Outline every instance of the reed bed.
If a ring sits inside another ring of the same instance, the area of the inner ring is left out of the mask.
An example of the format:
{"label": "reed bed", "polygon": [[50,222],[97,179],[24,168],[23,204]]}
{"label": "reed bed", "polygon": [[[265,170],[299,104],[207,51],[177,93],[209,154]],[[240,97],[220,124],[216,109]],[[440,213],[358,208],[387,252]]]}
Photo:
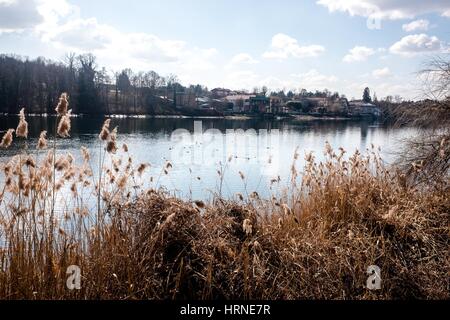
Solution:
{"label": "reed bed", "polygon": [[[181,200],[162,189],[148,189],[143,186],[141,176],[149,165],[134,163],[126,145],[116,146],[117,129],[112,129],[110,120],[106,120],[99,134],[100,157],[92,160],[87,148],[80,151],[83,161],[77,164],[72,155],[60,153],[56,148],[56,139],[70,139],[70,114],[67,95],[63,94],[56,109],[58,125],[52,141],[47,141],[47,132],[42,132],[36,148],[28,148],[1,165],[5,180],[0,189],[0,299],[410,299],[449,299],[449,223],[450,203],[448,177],[443,177],[430,187],[410,183],[402,172],[384,165],[375,149],[345,157],[345,149],[333,150],[327,143],[325,150],[326,160],[318,163],[312,154],[305,155],[306,164],[299,175],[296,161],[300,155],[296,151],[291,168],[292,183],[284,195],[270,199],[261,199],[256,192],[247,197],[238,194],[235,200],[227,200],[217,196],[210,202]],[[7,149],[17,139],[26,139],[28,132],[25,115],[22,110],[18,129],[6,131],[0,146]],[[81,289],[69,290],[66,285],[67,269],[72,264],[81,268]],[[366,286],[369,265],[380,266],[382,283],[380,290],[369,290]],[[162,174],[169,174],[172,164],[167,163]],[[96,205],[92,206],[87,196],[94,198]],[[99,167],[98,174],[93,174],[93,166]],[[244,181],[246,173],[239,173]]]}

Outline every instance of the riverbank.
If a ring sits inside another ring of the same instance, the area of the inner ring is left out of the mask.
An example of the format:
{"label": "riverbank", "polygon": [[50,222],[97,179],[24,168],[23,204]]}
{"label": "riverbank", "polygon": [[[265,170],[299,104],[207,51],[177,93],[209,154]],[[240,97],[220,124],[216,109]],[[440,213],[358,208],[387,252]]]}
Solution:
{"label": "riverbank", "polygon": [[[196,116],[182,115],[160,115],[144,114],[140,115],[120,114],[91,115],[78,114],[71,114],[71,117],[77,118],[80,117],[86,117],[95,118],[100,117],[104,118],[121,119],[158,119],[216,119],[239,120],[246,120],[258,118],[260,117],[249,115],[245,115],[239,114],[235,115],[205,116],[200,115]],[[54,118],[57,116],[54,114],[27,114],[27,117],[42,117],[46,118],[49,117]],[[10,116],[20,116],[17,114],[12,114],[4,113],[0,115],[6,117]]]}
{"label": "riverbank", "polygon": [[[0,299],[316,299],[448,299],[448,273],[449,215],[448,180],[427,188],[417,188],[405,181],[401,174],[385,168],[377,155],[355,153],[348,162],[342,159],[343,150],[335,151],[326,145],[327,161],[318,163],[308,154],[302,180],[299,184],[294,180],[283,196],[263,200],[255,191],[249,195],[236,195],[235,200],[226,200],[217,195],[211,202],[181,200],[160,189],[143,189],[139,179],[147,165],[136,163],[125,152],[125,158],[115,158],[110,169],[105,167],[99,189],[92,194],[99,200],[97,208],[88,208],[82,204],[87,193],[83,189],[100,181],[89,172],[90,157],[87,150],[82,151],[85,163],[79,167],[70,161],[72,155],[63,155],[55,161],[57,184],[52,184],[52,151],[39,162],[30,155],[17,157],[1,167],[9,178],[2,187],[2,200],[9,201],[0,217],[0,233],[3,238],[0,254]],[[57,218],[52,211],[52,192],[62,193],[61,184],[70,186],[71,191],[63,196],[78,205],[65,207]],[[74,291],[67,287],[67,270],[75,266],[80,272],[80,287]],[[368,270],[376,270],[381,275],[368,284]],[[171,164],[167,163],[163,174],[170,175]],[[292,165],[294,176],[297,171],[294,157]]]}
{"label": "riverbank", "polygon": [[[102,115],[88,114],[71,114],[71,117],[98,117],[122,119],[126,118],[147,119],[145,118],[153,119],[151,118],[160,119],[216,119],[239,120],[261,119],[270,120],[285,120],[308,121],[333,121],[364,120],[373,120],[372,118],[350,117],[334,116],[320,115],[322,116],[303,114],[305,115],[292,115],[288,114],[282,115],[272,115],[268,117],[263,114],[254,114],[252,113],[248,114],[239,113],[235,114],[207,115],[195,115],[173,114],[175,115],[165,114],[158,115],[152,114],[106,114]],[[55,117],[55,114],[49,114],[45,113],[41,114],[32,113],[27,115],[27,117]],[[18,114],[1,113],[0,116],[18,116]]]}
{"label": "riverbank", "polygon": [[324,116],[304,115],[295,115],[294,118],[295,120],[300,121],[315,121],[319,120],[328,121],[345,121],[355,119],[350,117],[329,116]]}
{"label": "riverbank", "polygon": [[[303,299],[449,299],[448,259],[450,206],[448,176],[436,176],[419,185],[410,179],[398,168],[386,167],[374,146],[363,155],[358,151],[346,158],[344,148],[333,150],[330,144],[325,143],[323,160],[317,161],[313,152],[305,154],[304,166],[298,165],[300,155],[297,149],[290,164],[290,183],[270,198],[261,197],[256,191],[246,191],[228,199],[222,198],[220,189],[210,190],[213,196],[210,201],[179,199],[163,188],[145,187],[144,174],[151,165],[147,162],[136,162],[127,144],[118,145],[116,126],[114,130],[110,119],[104,121],[95,146],[98,153],[93,156],[87,148],[81,147],[81,164],[66,150],[57,150],[59,139],[70,139],[71,120],[67,115],[67,101],[62,94],[57,110],[61,114],[54,141],[47,141],[47,132],[42,130],[35,148],[28,144],[28,123],[23,112],[16,130],[10,129],[3,136],[0,145],[4,150],[15,144],[22,145],[11,158],[0,164],[5,177],[0,186],[0,299],[193,299],[248,299],[252,300]],[[167,160],[157,179],[170,175],[174,165]],[[225,178],[222,164],[216,171],[219,182]],[[240,178],[247,187],[246,172],[239,171]],[[267,187],[277,184],[280,179],[273,179]],[[416,165],[411,168],[420,172],[420,166]]]}

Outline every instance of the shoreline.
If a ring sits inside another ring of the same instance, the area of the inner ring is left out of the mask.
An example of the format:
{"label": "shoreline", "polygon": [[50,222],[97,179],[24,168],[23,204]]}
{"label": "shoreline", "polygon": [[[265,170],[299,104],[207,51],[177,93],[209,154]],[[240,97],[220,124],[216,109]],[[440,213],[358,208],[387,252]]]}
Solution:
{"label": "shoreline", "polygon": [[[305,114],[301,115],[275,116],[271,118],[264,117],[263,115],[241,114],[219,115],[215,116],[189,115],[163,115],[141,114],[72,114],[71,117],[81,117],[104,118],[125,119],[125,118],[148,119],[214,119],[237,120],[250,120],[254,119],[280,121],[286,120],[297,121],[341,121],[360,120],[366,118],[356,117],[334,116],[329,115],[319,116]],[[57,114],[39,113],[29,113],[26,117],[55,117]],[[18,114],[8,113],[0,113],[0,116],[19,116]]]}
{"label": "shoreline", "polygon": [[318,120],[331,121],[337,121],[356,120],[360,118],[353,117],[333,116],[324,116],[320,117],[311,115],[295,115],[293,119],[291,120],[304,121],[314,121]]}

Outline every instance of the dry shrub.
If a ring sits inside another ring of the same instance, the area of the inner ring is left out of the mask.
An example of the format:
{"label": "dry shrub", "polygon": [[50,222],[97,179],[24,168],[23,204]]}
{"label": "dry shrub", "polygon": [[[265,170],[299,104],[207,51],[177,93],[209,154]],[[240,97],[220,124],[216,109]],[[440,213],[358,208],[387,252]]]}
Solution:
{"label": "dry shrub", "polygon": [[[449,232],[448,223],[450,204],[446,189],[430,192],[421,192],[403,185],[397,174],[384,169],[376,156],[366,157],[357,154],[347,163],[331,152],[327,162],[322,164],[308,162],[304,183],[296,210],[273,209],[271,215],[262,215],[257,204],[241,205],[224,199],[200,209],[191,203],[170,197],[163,192],[148,192],[127,207],[114,208],[113,225],[125,225],[129,227],[123,235],[129,252],[125,259],[128,270],[120,282],[126,282],[131,275],[135,289],[133,298],[174,299],[399,299],[419,298],[448,299],[448,256]],[[371,264],[381,267],[382,289],[377,292],[366,289],[367,269]],[[101,250],[104,260],[111,259],[111,251]],[[116,274],[123,274],[119,268],[111,270]],[[377,169],[371,167],[372,161]]]}
{"label": "dry shrub", "polygon": [[[0,195],[0,299],[405,299],[412,298],[449,299],[448,258],[450,200],[448,178],[430,188],[412,186],[401,171],[386,168],[374,148],[363,155],[358,152],[347,159],[342,148],[337,153],[327,144],[325,150],[326,160],[318,163],[311,154],[306,156],[306,164],[302,171],[296,169],[297,151],[292,166],[292,175],[298,178],[298,172],[303,172],[302,180],[292,179],[292,185],[284,197],[268,201],[255,194],[238,202],[217,197],[210,203],[177,199],[164,190],[145,189],[137,183],[142,174],[141,165],[135,166],[126,149],[127,160],[123,161],[118,148],[108,148],[108,143],[116,141],[116,131],[109,132],[110,120],[106,120],[99,140],[103,148],[99,163],[99,174],[92,174],[91,157],[85,148],[80,151],[84,163],[78,165],[71,155],[59,155],[55,146],[41,157],[20,153],[1,166],[5,178]],[[79,265],[82,273],[81,290],[68,290],[66,286],[66,270],[69,265]],[[382,288],[376,292],[366,289],[367,268],[374,264],[381,268]],[[86,195],[92,195],[98,200],[95,208],[86,207]],[[57,213],[55,203],[68,203],[60,209]],[[172,164],[168,163],[163,169],[168,174]],[[106,156],[111,160],[109,166],[104,163]],[[10,140],[3,143],[8,148]]]}
{"label": "dry shrub", "polygon": [[407,140],[399,155],[398,165],[405,171],[407,178],[413,183],[427,185],[446,183],[450,176],[450,64],[449,55],[431,57],[425,63],[424,69],[419,74],[423,83],[424,93],[429,99],[413,103],[399,105],[393,113],[396,124],[401,126],[410,125],[421,129],[421,134]]}

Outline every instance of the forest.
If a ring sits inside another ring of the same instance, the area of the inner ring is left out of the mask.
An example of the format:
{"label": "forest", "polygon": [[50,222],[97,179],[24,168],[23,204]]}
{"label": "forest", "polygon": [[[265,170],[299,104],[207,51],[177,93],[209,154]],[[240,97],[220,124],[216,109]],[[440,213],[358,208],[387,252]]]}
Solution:
{"label": "forest", "polygon": [[39,58],[32,60],[15,55],[9,55],[1,54],[0,59],[0,113],[18,114],[21,108],[25,106],[27,113],[54,114],[54,105],[58,103],[58,99],[61,92],[67,92],[70,99],[70,106],[74,114],[176,114],[180,112],[173,106],[173,93],[189,89],[199,95],[205,89],[199,85],[185,88],[179,84],[176,76],[170,75],[164,77],[153,71],[134,73],[130,68],[115,73],[112,78],[105,68],[97,66],[95,55],[89,54],[78,55],[72,54],[67,54],[62,62],[56,62],[43,58]]}

